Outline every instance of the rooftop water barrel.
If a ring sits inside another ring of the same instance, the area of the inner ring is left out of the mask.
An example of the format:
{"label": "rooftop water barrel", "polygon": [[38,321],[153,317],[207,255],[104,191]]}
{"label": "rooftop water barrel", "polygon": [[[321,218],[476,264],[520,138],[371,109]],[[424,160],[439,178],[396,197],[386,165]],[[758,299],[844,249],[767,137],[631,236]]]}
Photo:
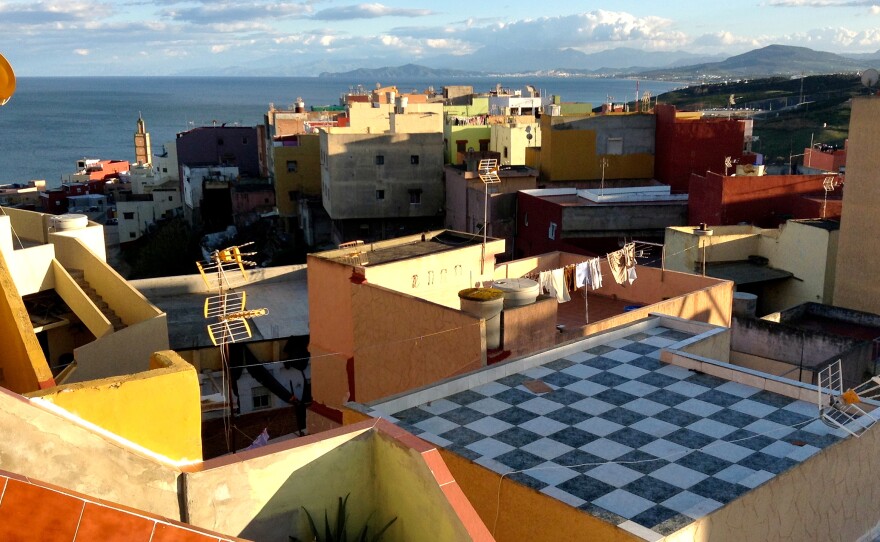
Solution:
{"label": "rooftop water barrel", "polygon": [[486,332],[486,343],[487,349],[496,349],[500,347],[500,315],[504,305],[504,294],[501,290],[494,288],[468,288],[458,292],[461,310],[475,317],[485,320]]}
{"label": "rooftop water barrel", "polygon": [[734,292],[733,297],[733,314],[738,317],[747,318],[754,318],[756,315],[757,299],[757,295],[745,292]]}
{"label": "rooftop water barrel", "polygon": [[81,214],[64,214],[51,217],[50,222],[53,231],[66,231],[82,229],[88,225],[88,216]]}
{"label": "rooftop water barrel", "polygon": [[508,278],[493,281],[493,287],[504,292],[504,309],[528,305],[534,303],[540,291],[538,283],[533,280],[525,278]]}

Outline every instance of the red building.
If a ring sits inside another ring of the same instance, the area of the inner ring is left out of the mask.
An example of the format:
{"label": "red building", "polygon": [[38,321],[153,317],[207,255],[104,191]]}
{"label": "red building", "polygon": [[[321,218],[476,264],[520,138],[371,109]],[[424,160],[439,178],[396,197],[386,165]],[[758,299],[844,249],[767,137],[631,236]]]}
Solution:
{"label": "red building", "polygon": [[766,228],[777,227],[788,219],[827,218],[840,219],[842,186],[837,186],[827,194],[823,186],[826,174],[810,175],[726,176],[708,171],[704,177],[693,173],[688,189],[689,201],[689,224],[730,225],[747,223]]}
{"label": "red building", "polygon": [[829,172],[843,174],[845,171],[848,140],[846,140],[842,149],[835,146],[824,144],[815,144],[812,146],[804,149],[803,163],[800,167],[800,172],[806,174]]}
{"label": "red building", "polygon": [[747,144],[751,139],[752,120],[713,118],[705,118],[697,114],[687,115],[678,115],[675,106],[658,104],[655,108],[656,120],[655,164],[655,179],[671,186],[674,192],[684,192],[688,190],[691,173],[702,175],[709,171],[725,173],[725,159],[730,156],[731,162],[754,164],[755,155],[745,152]]}
{"label": "red building", "polygon": [[63,214],[67,212],[68,208],[68,196],[84,195],[89,193],[89,185],[85,183],[63,184],[60,188],[49,189],[40,193],[40,200],[41,206],[44,212],[52,214]]}

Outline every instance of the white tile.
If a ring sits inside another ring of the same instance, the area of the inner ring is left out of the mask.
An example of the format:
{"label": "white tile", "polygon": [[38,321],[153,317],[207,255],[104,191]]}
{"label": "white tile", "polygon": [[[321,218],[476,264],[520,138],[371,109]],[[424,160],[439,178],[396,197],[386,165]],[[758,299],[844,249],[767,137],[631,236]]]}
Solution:
{"label": "white tile", "polygon": [[583,363],[583,362],[596,357],[596,355],[583,351],[577,352],[564,356],[564,359],[577,363]]}
{"label": "white tile", "polygon": [[581,400],[567,406],[595,416],[612,409],[616,407],[615,406],[591,397]]}
{"label": "white tile", "polygon": [[432,414],[437,415],[445,413],[460,407],[460,405],[446,399],[441,399],[429,402],[421,405],[422,409]]}
{"label": "white tile", "polygon": [[744,447],[732,442],[717,440],[703,447],[701,451],[707,454],[735,463],[754,453],[751,449]]}
{"label": "white tile", "polygon": [[721,507],[721,503],[692,493],[687,491],[683,491],[660,504],[694,519],[698,519]]}
{"label": "white tile", "polygon": [[[692,398],[709,391],[709,388],[689,382],[681,381],[681,380],[666,387],[667,390]],[[657,371],[658,373],[662,371],[662,369]]]}
{"label": "white tile", "polygon": [[467,405],[470,408],[486,415],[492,415],[507,409],[511,407],[509,404],[490,397],[479,400]]}
{"label": "white tile", "polygon": [[737,464],[734,464],[713,475],[717,478],[732,483],[738,483],[752,475],[757,471]]}
{"label": "white tile", "polygon": [[588,380],[581,380],[564,387],[564,388],[586,396],[591,396],[609,389],[605,386]]}
{"label": "white tile", "polygon": [[730,406],[728,408],[760,418],[761,418],[779,409],[756,401],[754,401],[749,399],[745,399]]}
{"label": "white tile", "polygon": [[660,388],[635,380],[631,380],[620,385],[614,388],[639,397],[643,397],[658,390]]}
{"label": "white tile", "polygon": [[488,383],[478,386],[472,389],[472,391],[485,395],[489,397],[493,396],[510,389],[510,387],[496,382],[488,382]]}
{"label": "white tile", "polygon": [[593,417],[583,421],[575,425],[574,427],[595,435],[606,436],[625,427],[612,421],[597,417]]}
{"label": "white tile", "polygon": [[580,379],[585,379],[601,372],[599,369],[583,364],[576,364],[559,371],[561,372]]}
{"label": "white tile", "polygon": [[604,345],[612,348],[619,349],[630,345],[634,343],[634,341],[627,339],[617,339],[604,343]]}
{"label": "white tile", "polygon": [[[567,467],[562,466],[549,461],[525,470],[528,475],[552,486],[557,485],[580,475],[580,473]],[[581,500],[582,504],[585,501]]]}
{"label": "white tile", "polygon": [[486,416],[468,424],[465,427],[486,436],[491,436],[513,427],[513,425],[498,419]]}
{"label": "white tile", "polygon": [[786,410],[812,418],[818,416],[818,407],[816,403],[811,403],[803,401],[795,401],[782,408]]}
{"label": "white tile", "polygon": [[716,390],[736,396],[743,398],[749,397],[761,390],[757,388],[737,382],[729,381],[715,388]]}
{"label": "white tile", "polygon": [[660,374],[681,380],[689,377],[693,375],[694,373],[685,368],[670,364],[668,364],[654,372]]}
{"label": "white tile", "polygon": [[663,535],[630,520],[628,520],[618,525],[618,527],[633,534],[640,539],[649,542],[658,542],[664,538]]}
{"label": "white tile", "polygon": [[654,506],[653,502],[620,489],[617,489],[593,501],[594,504],[621,516],[630,519],[642,512]]}
{"label": "white tile", "polygon": [[778,439],[782,438],[794,431],[794,428],[764,419],[760,419],[742,428],[744,429],[759,434],[767,436],[771,438]]}
{"label": "white tile", "polygon": [[634,380],[648,373],[649,371],[632,365],[622,364],[608,370],[609,372]]}
{"label": "white tile", "polygon": [[752,475],[739,482],[740,484],[750,488],[754,488],[773,478],[775,475],[767,471],[759,470]]}
{"label": "white tile", "polygon": [[650,328],[643,331],[646,335],[656,336],[671,330],[667,327],[661,326],[655,326],[657,327]]}
{"label": "white tile", "polygon": [[543,436],[548,436],[568,427],[568,425],[546,417],[540,416],[518,425],[519,427]]}
{"label": "white tile", "polygon": [[669,461],[674,461],[691,452],[691,449],[669,441],[659,438],[639,448],[639,450]]}
{"label": "white tile", "polygon": [[575,508],[579,507],[587,502],[552,485],[541,489],[541,492],[547,495],[563,502]]}
{"label": "white tile", "polygon": [[591,442],[579,448],[581,450],[600,457],[607,460],[612,460],[633,450],[632,448],[613,441],[602,438]]}
{"label": "white tile", "polygon": [[494,472],[502,474],[514,472],[514,469],[492,458],[483,456],[474,460],[474,463],[478,464],[491,470]]}
{"label": "white tile", "polygon": [[516,405],[519,407],[530,412],[542,415],[562,408],[564,405],[539,397],[534,398]]}
{"label": "white tile", "polygon": [[708,477],[704,474],[675,463],[670,463],[652,472],[648,475],[680,488],[685,489],[694,485]]}
{"label": "white tile", "polygon": [[692,398],[675,406],[680,410],[701,416],[709,416],[723,409],[720,406],[700,400]]}
{"label": "white tile", "polygon": [[424,431],[438,435],[459,427],[459,425],[438,416],[435,416],[414,424],[414,426]]}
{"label": "white tile", "polygon": [[443,447],[447,447],[453,444],[451,441],[429,432],[425,432],[418,435],[417,436],[422,439],[438,446]]}
{"label": "white tile", "polygon": [[655,346],[659,348],[664,348],[669,346],[675,343],[675,341],[666,338],[653,336],[638,342],[651,346]]}
{"label": "white tile", "polygon": [[530,378],[536,379],[540,379],[549,374],[556,372],[543,366],[538,366],[526,370],[521,373]]}
{"label": "white tile", "polygon": [[719,439],[737,430],[737,428],[733,426],[709,419],[704,418],[687,426],[688,429]]}
{"label": "white tile", "polygon": [[613,350],[601,355],[603,357],[624,363],[626,363],[638,358],[642,355],[636,353],[617,349],[619,350]]}
{"label": "white tile", "polygon": [[796,461],[803,461],[808,458],[814,455],[820,451],[820,449],[811,445],[806,445],[802,446],[796,446],[794,451],[791,452],[786,458]]}
{"label": "white tile", "polygon": [[521,447],[520,449],[527,452],[548,460],[556,458],[569,452],[575,448],[554,440],[546,438],[543,438]]}
{"label": "white tile", "polygon": [[[625,404],[623,406],[628,409],[646,416],[652,416],[668,408],[667,406],[641,397],[640,398]],[[622,391],[628,391],[621,387],[617,387]]]}
{"label": "white tile", "polygon": [[515,449],[514,447],[491,438],[487,438],[472,443],[464,447],[479,454],[483,457],[492,458],[502,455]]}
{"label": "white tile", "polygon": [[630,427],[656,437],[662,437],[676,430],[680,429],[680,427],[661,420],[649,417],[641,420],[631,425]]}
{"label": "white tile", "polygon": [[764,453],[776,457],[783,458],[787,457],[792,453],[798,449],[798,447],[783,440],[778,440],[760,450]]}
{"label": "white tile", "polygon": [[607,463],[594,468],[585,473],[590,476],[615,487],[619,488],[643,476],[643,474],[618,464],[612,463]]}

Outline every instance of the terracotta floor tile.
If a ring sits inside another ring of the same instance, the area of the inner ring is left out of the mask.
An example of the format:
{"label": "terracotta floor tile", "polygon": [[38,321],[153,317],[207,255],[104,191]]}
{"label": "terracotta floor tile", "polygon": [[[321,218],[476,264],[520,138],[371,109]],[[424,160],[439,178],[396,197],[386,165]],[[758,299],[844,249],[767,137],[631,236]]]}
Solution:
{"label": "terracotta floor tile", "polygon": [[191,531],[175,526],[161,523],[157,523],[151,542],[217,542],[218,538]]}
{"label": "terracotta floor tile", "polygon": [[95,504],[88,503],[84,510],[75,542],[90,542],[94,541],[109,542],[149,542],[153,529],[154,521],[119,510]]}
{"label": "terracotta floor tile", "polygon": [[13,540],[21,542],[69,542],[73,540],[84,504],[81,500],[37,486],[16,480],[9,480],[0,507],[0,540]]}

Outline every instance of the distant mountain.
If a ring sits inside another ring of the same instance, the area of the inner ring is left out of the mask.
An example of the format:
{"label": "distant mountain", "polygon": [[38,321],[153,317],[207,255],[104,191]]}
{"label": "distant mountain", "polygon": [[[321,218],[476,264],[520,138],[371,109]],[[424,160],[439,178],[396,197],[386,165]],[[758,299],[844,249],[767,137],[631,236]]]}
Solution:
{"label": "distant mountain", "polygon": [[321,72],[318,77],[327,78],[341,78],[351,80],[362,80],[366,79],[387,80],[437,78],[471,77],[485,75],[479,72],[445,69],[436,69],[414,64],[408,64],[396,67],[384,67],[372,69],[361,68],[345,72]]}
{"label": "distant mountain", "polygon": [[854,71],[867,67],[865,61],[852,59],[832,53],[817,51],[808,48],[779,45],[772,45],[734,56],[720,62],[705,63],[664,70],[654,70],[642,72],[638,75],[645,77],[677,77],[694,78],[703,76],[738,77],[755,77],[809,74],[827,74]]}
{"label": "distant mountain", "polygon": [[871,67],[877,68],[880,63],[880,50],[872,53],[854,53],[842,54],[841,56],[859,61],[872,61],[874,65]]}

